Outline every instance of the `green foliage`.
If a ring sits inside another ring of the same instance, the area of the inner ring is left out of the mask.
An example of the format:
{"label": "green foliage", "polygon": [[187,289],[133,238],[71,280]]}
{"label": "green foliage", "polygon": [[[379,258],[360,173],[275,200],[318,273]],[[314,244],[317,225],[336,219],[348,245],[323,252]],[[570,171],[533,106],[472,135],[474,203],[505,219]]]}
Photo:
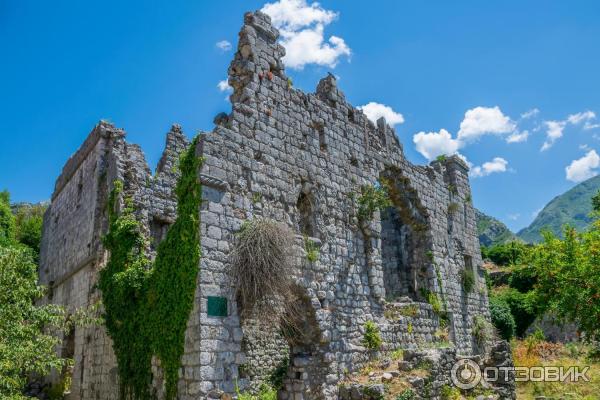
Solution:
{"label": "green foliage", "polygon": [[378,210],[383,210],[392,205],[388,192],[386,182],[382,182],[377,185],[363,185],[361,188],[361,192],[358,198],[358,219],[362,222],[370,222],[373,218],[373,214]]}
{"label": "green foliage", "polygon": [[443,155],[440,155],[436,157],[436,161],[441,162],[445,162],[447,160],[447,156],[445,154],[441,154]]}
{"label": "green foliage", "polygon": [[598,213],[600,212],[600,190],[598,190],[591,200],[592,202],[592,210]]}
{"label": "green foliage", "polygon": [[442,400],[460,400],[463,398],[459,389],[455,387],[452,387],[448,385],[443,385],[440,390],[440,395]]}
{"label": "green foliage", "polygon": [[176,188],[178,218],[158,247],[155,261],[153,266],[145,255],[147,240],[142,233],[130,201],[125,200],[125,206],[119,215],[116,211],[117,201],[122,189],[122,183],[117,181],[109,199],[109,230],[104,239],[105,246],[110,252],[110,258],[105,268],[100,272],[99,287],[102,292],[107,330],[113,342],[113,348],[117,358],[120,383],[120,396],[124,399],[150,399],[149,387],[151,382],[151,360],[153,355],[158,356],[166,378],[166,399],[175,399],[179,368],[184,349],[184,334],[193,303],[200,257],[199,236],[199,207],[201,200],[201,188],[197,181],[197,171],[203,161],[195,156],[197,137],[180,159],[179,165],[181,175]]}
{"label": "green foliage", "polygon": [[393,361],[397,361],[403,359],[404,351],[403,349],[397,349],[393,351],[392,351],[390,355],[391,360]]}
{"label": "green foliage", "polygon": [[490,322],[486,320],[482,315],[476,315],[473,320],[473,334],[478,344],[482,345],[491,339],[492,339],[494,333],[493,328]]}
{"label": "green foliage", "polygon": [[47,375],[53,368],[60,371],[69,361],[56,356],[55,347],[59,342],[56,333],[60,331],[66,331],[69,325],[62,308],[56,305],[36,306],[35,301],[43,296],[44,289],[37,285],[37,268],[34,262],[31,250],[21,246],[0,246],[0,398],[18,399],[25,398],[21,393],[29,374]]}
{"label": "green foliage", "polygon": [[580,330],[588,340],[595,340],[600,339],[600,220],[595,220],[588,232],[579,233],[572,227],[565,227],[562,240],[549,232],[544,232],[544,240],[540,245],[536,246],[529,260],[530,265],[534,268],[537,279],[534,292],[538,303],[546,305],[549,311],[560,319],[575,322]]}
{"label": "green foliage", "polygon": [[277,400],[277,390],[270,386],[265,384],[261,385],[261,386],[257,395],[253,395],[248,393],[241,393],[239,389],[236,385],[236,392],[238,400]]}
{"label": "green foliage", "polygon": [[495,245],[488,248],[482,247],[482,257],[485,259],[489,259],[497,265],[502,266],[517,265],[523,262],[524,258],[527,256],[528,246],[522,242],[516,241],[510,241],[510,242]]}
{"label": "green foliage", "polygon": [[497,291],[495,295],[509,306],[516,325],[515,332],[518,337],[522,337],[531,324],[535,321],[536,317],[543,314],[543,303],[540,303],[534,292],[522,293],[513,288],[504,288],[504,289]]}
{"label": "green foliage", "polygon": [[397,395],[395,400],[411,400],[415,397],[415,393],[410,389],[405,389],[401,394]]}
{"label": "green foliage", "polygon": [[433,312],[434,312],[439,315],[442,313],[443,307],[442,302],[437,294],[429,290],[422,288],[421,289],[421,294],[432,307]]}
{"label": "green foliage", "polygon": [[17,241],[31,248],[34,252],[34,256],[36,260],[39,256],[40,246],[42,233],[43,217],[46,210],[46,206],[39,204],[29,206],[22,206],[17,209],[15,220],[16,224],[15,235]]}
{"label": "green foliage", "polygon": [[6,191],[2,191],[4,192],[0,192],[0,245],[8,245],[14,242],[15,238],[15,220],[14,216],[10,207],[10,194]]}
{"label": "green foliage", "polygon": [[472,269],[463,269],[465,270],[461,270],[461,281],[463,288],[466,293],[471,293],[473,290],[475,283],[475,277],[474,273]]}
{"label": "green foliage", "polygon": [[317,246],[317,244],[311,240],[306,236],[304,238],[304,246],[306,253],[306,258],[309,262],[313,263],[319,260],[320,252],[319,246]]}
{"label": "green foliage", "polygon": [[381,339],[379,327],[372,321],[367,321],[364,325],[365,332],[362,341],[363,345],[369,349],[376,350],[380,348],[382,344],[382,339]]}
{"label": "green foliage", "polygon": [[516,289],[522,293],[526,293],[532,290],[537,281],[537,277],[535,269],[528,266],[521,266],[512,269],[509,279],[509,286]]}
{"label": "green foliage", "polygon": [[268,382],[273,389],[279,389],[283,387],[283,381],[287,374],[289,368],[290,362],[289,358],[285,358],[270,374],[268,378]]}
{"label": "green foliage", "polygon": [[514,337],[516,328],[516,324],[510,308],[507,302],[503,299],[493,296],[490,299],[490,311],[492,324],[493,324],[503,339],[508,341]]}

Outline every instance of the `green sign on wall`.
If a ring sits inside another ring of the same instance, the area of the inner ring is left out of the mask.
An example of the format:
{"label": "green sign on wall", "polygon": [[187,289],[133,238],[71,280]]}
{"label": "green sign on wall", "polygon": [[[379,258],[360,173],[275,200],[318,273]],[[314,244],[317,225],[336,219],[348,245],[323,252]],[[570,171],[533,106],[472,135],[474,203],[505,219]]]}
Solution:
{"label": "green sign on wall", "polygon": [[227,298],[223,297],[213,296],[207,296],[207,315],[217,317],[227,317],[228,315]]}

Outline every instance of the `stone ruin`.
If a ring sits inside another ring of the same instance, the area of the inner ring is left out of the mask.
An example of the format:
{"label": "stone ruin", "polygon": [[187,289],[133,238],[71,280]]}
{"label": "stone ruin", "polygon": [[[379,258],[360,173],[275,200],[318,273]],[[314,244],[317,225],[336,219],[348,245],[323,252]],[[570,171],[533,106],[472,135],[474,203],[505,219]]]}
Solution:
{"label": "stone ruin", "polygon": [[[237,51],[229,69],[232,113],[217,115],[213,131],[202,134],[195,153],[206,160],[197,176],[202,185],[203,202],[199,210],[201,225],[201,257],[193,311],[189,317],[178,387],[178,399],[230,398],[238,387],[243,390],[257,388],[276,368],[285,368],[280,399],[339,399],[340,384],[347,374],[360,369],[373,355],[362,343],[365,321],[375,321],[383,340],[381,355],[402,347],[417,355],[423,348],[434,349],[445,340],[453,346],[442,354],[454,361],[460,355],[507,365],[510,351],[493,353],[494,343],[479,343],[474,334],[476,316],[489,321],[488,302],[466,164],[456,156],[437,160],[426,166],[412,165],[405,157],[398,136],[382,117],[374,125],[362,112],[348,103],[331,74],[320,81],[315,93],[307,94],[292,87],[281,62],[286,50],[277,42],[278,34],[267,16],[259,12],[245,14]],[[72,309],[93,305],[102,297],[95,284],[108,256],[100,240],[107,230],[107,199],[114,180],[124,181],[124,195],[132,197],[138,218],[154,250],[176,218],[176,202],[173,190],[178,176],[177,157],[189,143],[178,124],[167,133],[166,147],[154,174],[149,169],[139,146],[126,143],[124,131],[103,120],[95,127],[78,151],[69,159],[57,181],[44,222],[39,281],[50,288],[46,301],[65,305]],[[294,282],[303,294],[306,335],[301,340],[288,340],[274,327],[239,317],[235,289],[228,278],[228,255],[235,244],[235,235],[244,221],[258,216],[286,223],[298,236],[298,253],[303,254],[302,238],[307,237],[319,246],[318,261],[312,262],[301,256],[296,258]],[[70,399],[118,399],[118,377],[111,341],[103,326],[78,327],[65,336],[60,354],[74,358]],[[376,215],[366,230],[358,228],[352,194],[384,177],[390,185],[392,206]],[[443,306],[449,337],[440,339],[441,317],[426,297],[429,292],[438,296]],[[466,270],[475,275],[474,289],[467,291],[461,281]],[[438,367],[437,386],[449,381],[449,368]],[[161,395],[160,368],[154,365],[156,394]],[[514,398],[510,388],[500,390],[501,398]]]}

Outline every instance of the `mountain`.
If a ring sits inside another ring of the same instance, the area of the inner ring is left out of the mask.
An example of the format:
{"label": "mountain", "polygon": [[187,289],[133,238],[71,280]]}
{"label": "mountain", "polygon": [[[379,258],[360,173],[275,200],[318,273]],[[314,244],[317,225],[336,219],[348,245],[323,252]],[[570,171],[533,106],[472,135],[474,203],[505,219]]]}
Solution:
{"label": "mountain", "polygon": [[556,234],[560,235],[565,224],[569,224],[579,230],[585,229],[591,221],[589,215],[592,209],[591,198],[597,193],[600,188],[600,175],[584,181],[563,194],[556,197],[542,209],[534,220],[531,225],[518,232],[517,236],[526,242],[536,243],[541,241],[540,231],[545,228],[549,229]]}
{"label": "mountain", "polygon": [[494,218],[485,214],[479,210],[475,209],[476,214],[477,228],[480,244],[487,247],[496,244],[504,243],[511,240],[516,239],[515,235],[511,232],[505,224]]}

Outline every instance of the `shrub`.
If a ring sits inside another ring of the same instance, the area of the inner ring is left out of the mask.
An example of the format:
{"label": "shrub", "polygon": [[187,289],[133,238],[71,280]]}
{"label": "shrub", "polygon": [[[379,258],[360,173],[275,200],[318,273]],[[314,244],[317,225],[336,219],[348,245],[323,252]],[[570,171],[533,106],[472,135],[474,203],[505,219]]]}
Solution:
{"label": "shrub", "polygon": [[379,327],[372,321],[367,321],[364,326],[365,331],[362,342],[365,347],[372,350],[376,350],[380,348],[382,344],[382,339],[381,339]]}
{"label": "shrub", "polygon": [[45,292],[38,284],[37,268],[33,260],[31,251],[23,246],[0,246],[0,399],[21,399],[21,393],[30,374],[45,375],[53,369],[61,371],[68,361],[56,356],[55,347],[61,342],[55,333],[66,332],[69,326],[63,308],[56,305],[36,305],[35,303]]}
{"label": "shrub", "polygon": [[304,246],[306,253],[306,258],[309,262],[313,263],[319,260],[320,252],[320,250],[318,246],[311,240],[306,236],[304,238]]}
{"label": "shrub", "polygon": [[454,388],[448,385],[445,385],[441,387],[440,391],[440,395],[442,400],[460,400],[463,398],[459,389],[455,387]]}
{"label": "shrub", "polygon": [[473,320],[473,334],[476,340],[481,346],[493,338],[494,330],[493,332],[493,327],[490,322],[486,320],[482,315],[476,315]]}
{"label": "shrub", "polygon": [[367,222],[372,220],[375,211],[384,209],[391,206],[391,202],[386,185],[382,184],[376,185],[363,185],[361,188],[361,192],[358,198],[358,219],[362,222]]}
{"label": "shrub", "polygon": [[521,266],[523,267],[513,268],[509,278],[509,286],[523,293],[528,292],[532,290],[537,281],[537,277],[536,273],[534,269],[527,266]]}
{"label": "shrub", "polygon": [[448,213],[452,215],[458,212],[459,208],[459,204],[455,202],[451,202],[448,206]]}
{"label": "shrub", "polygon": [[497,296],[506,302],[509,306],[516,325],[515,333],[518,337],[522,337],[531,324],[534,322],[538,314],[535,296],[535,292],[522,293],[515,289],[511,288],[506,289],[498,292]]}
{"label": "shrub", "polygon": [[470,269],[465,269],[461,271],[461,280],[463,288],[466,293],[471,293],[473,290],[475,283],[475,276],[474,272]]}
{"label": "shrub", "polygon": [[242,229],[237,233],[237,242],[234,247],[231,256],[231,275],[238,292],[238,299],[243,315],[258,313],[264,317],[271,316],[276,322],[282,317],[283,313],[282,307],[273,307],[272,301],[281,305],[293,303],[289,301],[282,302],[281,299],[288,299],[292,291],[292,255],[294,236],[286,226],[275,221],[266,219],[254,219],[242,225]]}
{"label": "shrub", "polygon": [[410,389],[405,389],[401,394],[397,395],[395,400],[411,400],[413,399],[415,395],[413,391]]}
{"label": "shrub", "polygon": [[501,337],[507,341],[513,338],[515,334],[516,324],[508,303],[504,300],[500,298],[491,296],[490,299],[490,310],[492,323],[498,331]]}

